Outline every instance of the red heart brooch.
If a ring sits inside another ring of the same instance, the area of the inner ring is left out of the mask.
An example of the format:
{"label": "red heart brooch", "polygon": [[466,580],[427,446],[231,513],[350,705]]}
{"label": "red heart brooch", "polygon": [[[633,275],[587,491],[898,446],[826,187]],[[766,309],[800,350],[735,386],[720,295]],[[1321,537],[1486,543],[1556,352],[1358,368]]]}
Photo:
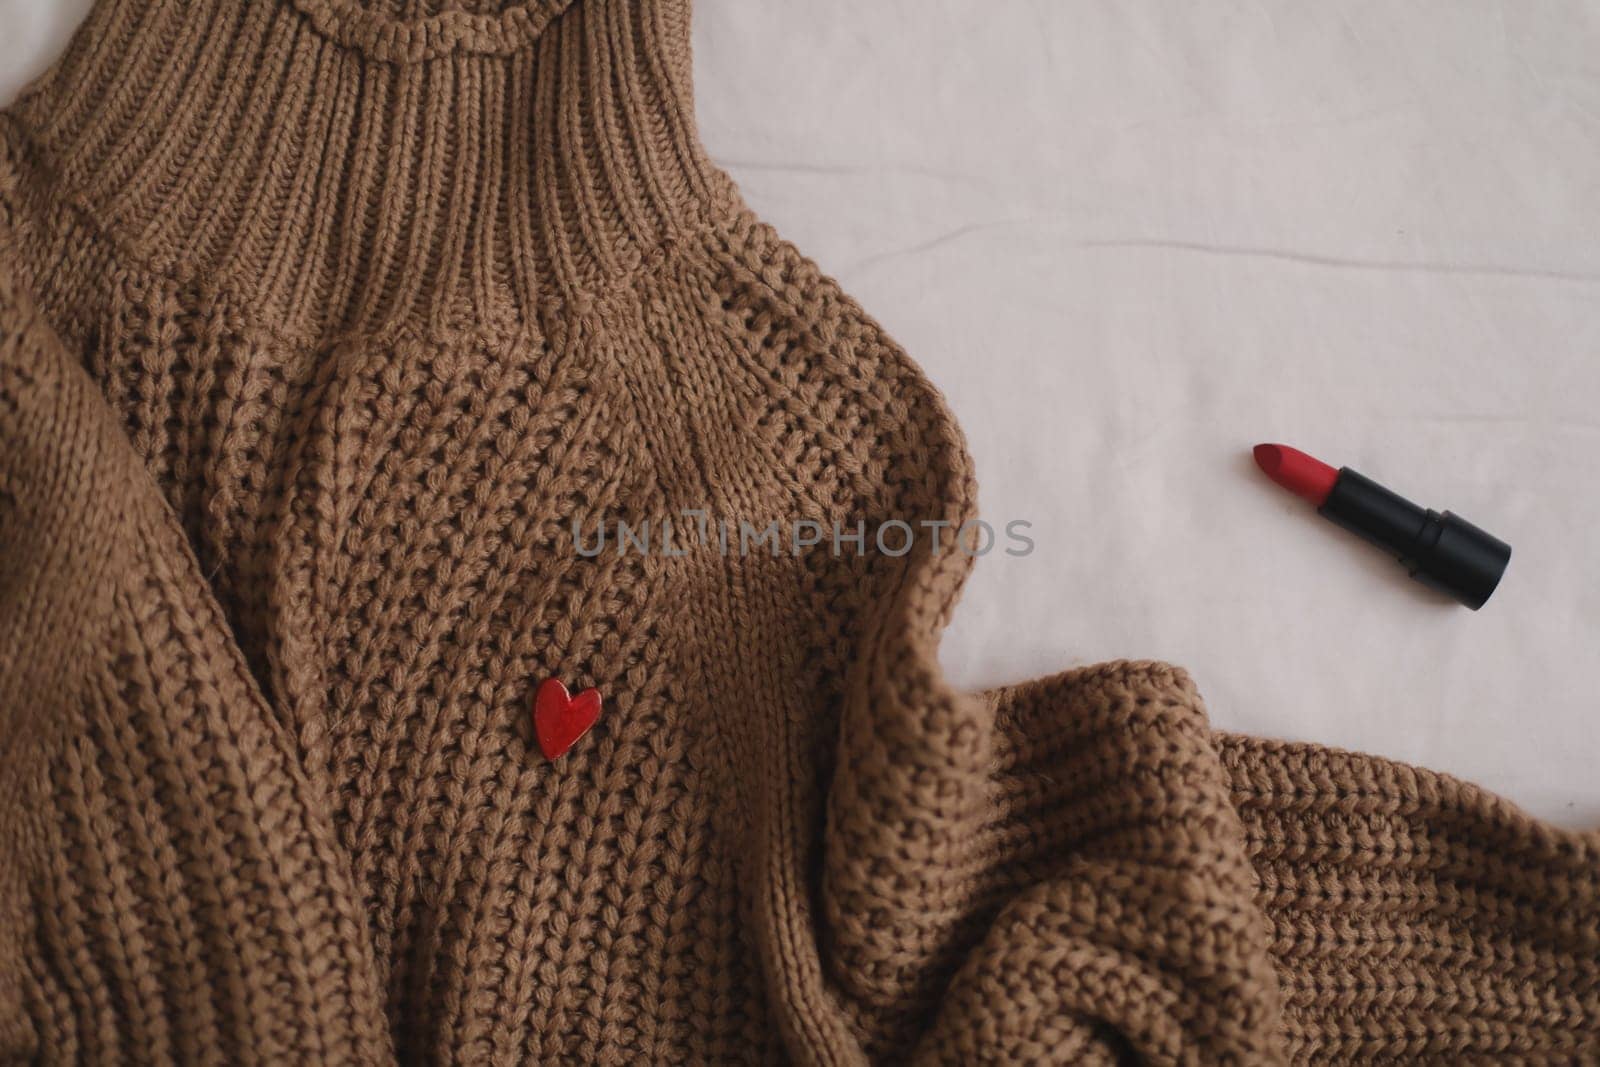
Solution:
{"label": "red heart brooch", "polygon": [[600,692],[593,688],[586,689],[573,696],[559,679],[551,678],[541,684],[536,694],[533,713],[536,735],[540,748],[548,759],[555,760],[565,754],[597,721],[601,709],[602,699]]}

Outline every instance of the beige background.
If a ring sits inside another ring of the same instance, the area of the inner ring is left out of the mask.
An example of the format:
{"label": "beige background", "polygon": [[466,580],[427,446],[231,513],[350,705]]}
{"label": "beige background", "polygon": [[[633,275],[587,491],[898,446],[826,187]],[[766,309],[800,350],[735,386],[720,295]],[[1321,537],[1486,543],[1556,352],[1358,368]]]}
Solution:
{"label": "beige background", "polygon": [[[1115,656],[1168,658],[1192,669],[1220,726],[1375,751],[1466,776],[1570,827],[1600,826],[1600,146],[1600,3],[1421,0],[1413,3],[1118,0],[700,0],[696,11],[697,81],[703,138],[758,211],[836,276],[900,340],[953,402],[977,461],[986,517],[1032,521],[1036,553],[981,561],[943,651],[949,671],[968,684],[992,684]],[[1427,595],[1394,565],[1264,482],[1247,459],[1256,440],[1281,440],[1355,467],[1426,505],[1455,510],[1513,543],[1516,553],[1501,591],[1476,615]],[[86,0],[0,0],[0,95],[8,97],[62,47]]]}

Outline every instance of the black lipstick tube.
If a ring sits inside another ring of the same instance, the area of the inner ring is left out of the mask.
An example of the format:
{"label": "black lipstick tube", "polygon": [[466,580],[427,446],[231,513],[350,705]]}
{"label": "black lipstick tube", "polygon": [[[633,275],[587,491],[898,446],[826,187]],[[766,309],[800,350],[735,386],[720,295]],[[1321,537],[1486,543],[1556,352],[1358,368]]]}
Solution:
{"label": "black lipstick tube", "polygon": [[1319,510],[1323,516],[1399,558],[1414,579],[1452,597],[1473,610],[1480,608],[1495,590],[1511,556],[1511,546],[1449,511],[1437,512],[1416,505],[1348,467],[1343,467]]}

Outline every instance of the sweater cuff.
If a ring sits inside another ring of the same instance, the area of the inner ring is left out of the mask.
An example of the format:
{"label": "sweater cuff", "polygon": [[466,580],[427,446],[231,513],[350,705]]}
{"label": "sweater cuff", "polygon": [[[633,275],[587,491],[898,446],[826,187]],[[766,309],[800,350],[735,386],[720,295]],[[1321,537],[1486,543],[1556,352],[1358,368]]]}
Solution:
{"label": "sweater cuff", "polygon": [[1579,1062],[1594,1051],[1590,1037],[1600,1006],[1600,837],[1560,830],[1532,818],[1501,798],[1457,779],[1384,759],[1312,746],[1219,734],[1215,739],[1259,881],[1258,906],[1270,925],[1272,958],[1279,971],[1284,1031],[1296,1058],[1320,1061]]}

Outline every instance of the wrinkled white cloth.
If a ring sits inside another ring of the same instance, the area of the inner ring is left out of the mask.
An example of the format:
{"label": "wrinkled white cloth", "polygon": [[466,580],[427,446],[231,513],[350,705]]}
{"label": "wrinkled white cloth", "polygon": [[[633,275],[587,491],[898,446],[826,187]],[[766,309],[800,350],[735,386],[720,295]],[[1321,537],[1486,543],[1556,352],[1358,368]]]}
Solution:
{"label": "wrinkled white cloth", "polygon": [[[807,0],[698,0],[695,25],[697,105],[703,139],[755,209],[836,277],[909,351],[947,395],[970,441],[989,522],[1030,521],[1033,554],[980,561],[942,652],[954,677],[976,687],[1114,657],[1163,657],[1192,671],[1219,727],[1367,750],[1466,777],[1568,827],[1600,826],[1600,142],[1600,6],[1580,1],[1424,0],[1408,5],[1239,0],[1177,6],[1160,0]],[[1510,542],[1516,551],[1500,591],[1476,614],[1422,590],[1395,564],[1264,480],[1248,457],[1257,441],[1282,441],[1367,474],[1425,506],[1453,510]],[[58,53],[88,0],[0,0],[0,95],[9,96]]]}

